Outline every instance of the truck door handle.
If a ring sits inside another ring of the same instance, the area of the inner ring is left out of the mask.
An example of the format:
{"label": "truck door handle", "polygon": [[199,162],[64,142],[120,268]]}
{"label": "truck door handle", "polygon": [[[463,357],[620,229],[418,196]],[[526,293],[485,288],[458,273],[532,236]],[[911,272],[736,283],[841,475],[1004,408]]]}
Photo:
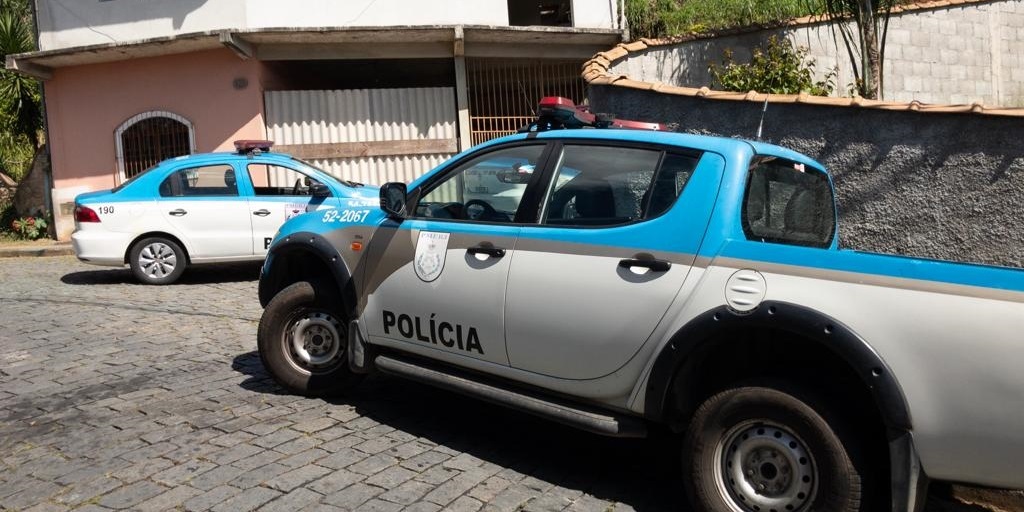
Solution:
{"label": "truck door handle", "polygon": [[264,216],[270,215],[271,211],[264,209],[259,209],[261,210],[254,211],[253,214],[262,217],[266,217]]}
{"label": "truck door handle", "polygon": [[654,259],[623,259],[619,261],[619,267],[625,268],[640,267],[644,267],[656,272],[662,272],[670,270],[671,264],[669,261]]}
{"label": "truck door handle", "polygon": [[187,214],[187,211],[179,208],[175,210],[169,211],[169,215],[178,217],[183,216]]}
{"label": "truck door handle", "polygon": [[467,253],[472,255],[481,254],[485,254],[491,257],[500,258],[504,256],[506,252],[505,249],[488,245],[481,244],[476,246],[470,247],[467,249]]}

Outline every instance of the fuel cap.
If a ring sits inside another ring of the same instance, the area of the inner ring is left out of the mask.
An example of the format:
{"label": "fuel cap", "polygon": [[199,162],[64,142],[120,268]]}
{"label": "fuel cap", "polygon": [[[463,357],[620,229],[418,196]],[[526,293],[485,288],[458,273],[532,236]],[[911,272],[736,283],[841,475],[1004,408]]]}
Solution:
{"label": "fuel cap", "polygon": [[729,307],[739,312],[749,312],[757,308],[766,296],[766,282],[763,275],[755,270],[745,269],[735,272],[726,283],[725,297]]}

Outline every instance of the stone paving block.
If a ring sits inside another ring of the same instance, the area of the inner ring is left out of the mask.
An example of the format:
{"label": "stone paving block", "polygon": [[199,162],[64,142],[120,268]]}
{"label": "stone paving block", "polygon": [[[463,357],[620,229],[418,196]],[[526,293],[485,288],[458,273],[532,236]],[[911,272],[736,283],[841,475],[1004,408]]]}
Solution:
{"label": "stone paving block", "polygon": [[280,496],[280,492],[274,490],[261,487],[248,489],[237,495],[222,502],[212,508],[212,512],[248,512],[256,509],[276,498]]}
{"label": "stone paving block", "polygon": [[[42,481],[35,481],[28,485],[15,486],[16,492],[5,497],[0,502],[0,506],[7,507],[14,510],[26,508],[47,500],[50,496],[54,495],[62,490],[61,486],[52,482]],[[62,503],[70,505],[78,504],[93,496],[81,499],[73,498]],[[82,492],[85,493],[92,492],[91,488],[84,488]]]}
{"label": "stone paving block", "polygon": [[162,458],[146,459],[130,466],[110,473],[111,476],[120,480],[125,483],[132,483],[147,478],[168,468],[174,465],[172,461]]}
{"label": "stone paving block", "polygon": [[353,484],[364,480],[366,476],[345,470],[333,470],[319,479],[306,485],[306,488],[325,495],[337,492]]}
{"label": "stone paving block", "polygon": [[321,443],[317,439],[303,435],[295,439],[276,446],[272,449],[286,455],[294,455],[315,447]]}
{"label": "stone paving block", "polygon": [[94,479],[75,484],[56,497],[58,502],[74,506],[80,505],[115,489],[121,486],[122,482],[114,478],[103,476]]}
{"label": "stone paving block", "polygon": [[451,512],[475,512],[483,506],[482,502],[474,498],[467,496],[462,496],[444,508]]}
{"label": "stone paving block", "polygon": [[253,455],[231,463],[231,465],[247,470],[254,469],[278,461],[286,456],[273,450],[261,449],[263,450]]}
{"label": "stone paving block", "polygon": [[280,464],[294,468],[313,463],[330,455],[328,452],[318,448],[313,448],[303,452],[292,455],[278,461]]}
{"label": "stone paving block", "polygon": [[63,505],[59,505],[51,503],[42,503],[23,510],[23,512],[62,512],[72,510],[68,507]]}
{"label": "stone paving block", "polygon": [[511,512],[521,510],[526,507],[529,502],[542,494],[538,491],[519,484],[510,487],[500,493],[483,507],[484,512]]}
{"label": "stone paving block", "polygon": [[233,466],[228,465],[226,466],[219,466],[211,470],[201,473],[190,480],[190,485],[201,490],[207,491],[226,484],[233,484],[237,478],[247,471]]}
{"label": "stone paving block", "polygon": [[311,465],[306,465],[279,475],[265,482],[264,485],[273,489],[284,492],[289,492],[294,489],[320,478],[333,471],[332,470],[321,466]]}
{"label": "stone paving block", "polygon": [[472,470],[461,473],[446,481],[425,496],[423,500],[446,506],[465,493],[494,474],[481,468],[473,468]]}
{"label": "stone paving block", "polygon": [[281,429],[269,435],[257,437],[251,443],[264,448],[272,448],[302,436],[303,435],[291,429]]}
{"label": "stone paving block", "polygon": [[212,453],[206,454],[203,458],[218,465],[231,464],[242,459],[264,452],[264,449],[254,445],[248,444],[241,444],[241,445],[224,448]]}
{"label": "stone paving block", "polygon": [[384,492],[386,490],[362,483],[356,483],[339,491],[326,496],[323,500],[324,503],[341,507],[346,509],[351,510]]}
{"label": "stone paving block", "polygon": [[339,469],[348,467],[369,457],[367,454],[350,448],[345,448],[319,460],[317,464],[334,469]]}
{"label": "stone paving block", "polygon": [[390,449],[401,444],[401,441],[385,437],[381,437],[373,437],[361,443],[354,445],[354,448],[360,451],[370,454],[376,454]]}
{"label": "stone paving block", "polygon": [[371,475],[379,472],[397,463],[398,459],[385,454],[378,454],[367,458],[357,463],[348,466],[348,470],[366,475]]}
{"label": "stone paving block", "polygon": [[407,481],[418,475],[417,473],[399,466],[392,466],[366,479],[365,482],[370,485],[378,486],[387,489],[393,489]]}
{"label": "stone paving block", "polygon": [[329,417],[320,417],[294,424],[291,428],[297,431],[310,434],[335,426],[338,422],[334,419]]}
{"label": "stone paving block", "polygon": [[242,431],[234,431],[215,438],[214,438],[209,441],[210,444],[227,448],[233,447],[237,445],[251,441],[258,436]]}
{"label": "stone paving block", "polygon": [[292,469],[277,463],[273,463],[251,470],[247,471],[233,480],[231,485],[246,489],[262,484]]}
{"label": "stone paving block", "polygon": [[582,495],[573,502],[566,510],[568,512],[604,512],[612,508],[614,505],[610,502],[602,500],[590,495]]}
{"label": "stone paving block", "polygon": [[416,478],[416,480],[435,485],[439,485],[447,481],[453,477],[459,474],[459,472],[455,470],[450,470],[439,466],[435,466],[419,474]]}
{"label": "stone paving block", "polygon": [[241,489],[230,486],[218,486],[202,494],[193,497],[187,500],[182,504],[182,508],[189,512],[203,512],[241,493]]}
{"label": "stone paving block", "polygon": [[388,491],[380,496],[381,499],[404,505],[411,505],[419,500],[429,492],[434,489],[433,485],[422,482],[414,481],[405,482],[399,486]]}
{"label": "stone paving block", "polygon": [[372,499],[354,509],[354,512],[397,512],[403,508],[401,505],[384,501],[379,499]]}
{"label": "stone paving block", "polygon": [[531,501],[523,511],[542,512],[554,512],[561,511],[572,505],[576,499],[580,497],[583,493],[577,490],[558,488],[545,493],[539,497]]}
{"label": "stone paving block", "polygon": [[512,482],[498,476],[492,476],[470,490],[467,494],[483,502],[490,502],[496,495],[510,486]]}
{"label": "stone paving block", "polygon": [[435,504],[426,502],[420,502],[409,506],[403,509],[403,511],[408,512],[435,512],[441,510],[441,507]]}
{"label": "stone paving block", "polygon": [[430,451],[422,453],[402,462],[401,465],[406,468],[414,471],[421,472],[447,460],[452,456],[433,449]]}
{"label": "stone paving block", "polygon": [[297,488],[290,492],[282,495],[276,498],[259,508],[260,512],[293,512],[301,509],[305,507],[317,504],[324,495],[302,488]]}
{"label": "stone paving block", "polygon": [[147,481],[141,481],[120,488],[100,498],[98,504],[102,506],[114,509],[121,509],[134,508],[134,506],[153,497],[163,493],[167,488],[155,483]]}
{"label": "stone paving block", "polygon": [[243,429],[243,431],[259,436],[265,436],[286,427],[293,425],[293,423],[289,421],[275,421],[269,422],[263,421],[265,422],[256,423],[248,426]]}
{"label": "stone paving block", "polygon": [[198,495],[203,494],[203,491],[187,486],[176,486],[165,492],[140,503],[136,505],[133,509],[139,512],[157,512],[176,509],[188,500]]}
{"label": "stone paving block", "polygon": [[159,483],[170,486],[180,485],[189,482],[196,477],[218,467],[218,465],[211,462],[198,460],[191,460],[171,467],[152,476],[152,480]]}
{"label": "stone paving block", "polygon": [[432,447],[416,440],[412,440],[392,447],[387,450],[386,453],[403,461],[419,455],[432,449]]}

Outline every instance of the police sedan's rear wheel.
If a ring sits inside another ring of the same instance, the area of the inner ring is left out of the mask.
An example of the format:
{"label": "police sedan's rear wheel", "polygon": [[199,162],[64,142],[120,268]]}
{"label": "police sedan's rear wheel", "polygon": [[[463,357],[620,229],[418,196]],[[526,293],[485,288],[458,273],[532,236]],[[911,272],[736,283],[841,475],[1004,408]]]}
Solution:
{"label": "police sedan's rear wheel", "polygon": [[169,239],[161,237],[151,237],[140,240],[133,245],[129,253],[129,263],[135,277],[142,283],[159,285],[173,283],[182,275],[187,264],[186,257],[183,249],[175,242]]}
{"label": "police sedan's rear wheel", "polygon": [[276,381],[291,392],[308,396],[328,396],[340,393],[359,383],[360,377],[349,370],[347,361],[348,349],[347,331],[348,325],[338,294],[327,283],[297,282],[280,291],[268,304],[260,321],[257,337],[259,353],[266,369]]}
{"label": "police sedan's rear wheel", "polygon": [[849,512],[862,510],[865,472],[856,460],[860,455],[856,439],[842,434],[842,422],[823,402],[800,390],[767,385],[732,388],[711,396],[697,409],[684,441],[684,480],[695,509],[708,512],[794,512],[818,510]]}

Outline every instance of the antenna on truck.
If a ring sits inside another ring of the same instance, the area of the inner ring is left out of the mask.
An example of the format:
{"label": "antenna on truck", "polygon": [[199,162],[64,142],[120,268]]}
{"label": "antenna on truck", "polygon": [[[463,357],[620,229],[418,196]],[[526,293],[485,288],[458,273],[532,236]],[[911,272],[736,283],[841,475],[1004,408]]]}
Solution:
{"label": "antenna on truck", "polygon": [[756,134],[756,140],[761,141],[762,139],[763,125],[765,117],[768,104],[769,95],[766,92],[766,97],[763,106]]}

